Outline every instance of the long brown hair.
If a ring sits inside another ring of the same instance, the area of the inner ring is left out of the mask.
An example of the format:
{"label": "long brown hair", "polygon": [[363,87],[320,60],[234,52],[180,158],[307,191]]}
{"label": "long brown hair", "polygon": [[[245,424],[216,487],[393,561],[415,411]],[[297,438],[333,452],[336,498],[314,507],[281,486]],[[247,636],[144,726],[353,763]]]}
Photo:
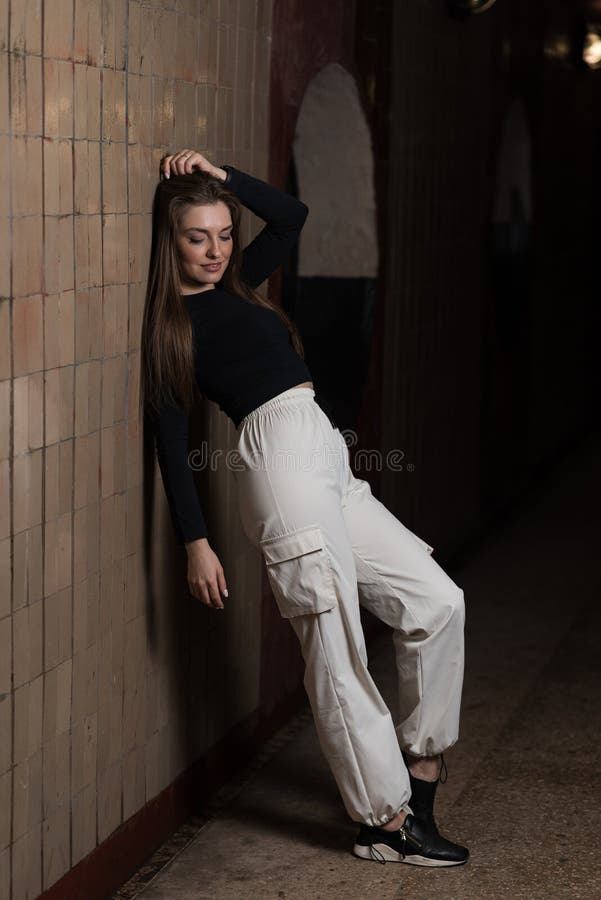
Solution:
{"label": "long brown hair", "polygon": [[173,175],[156,186],[152,210],[152,237],[145,305],[142,325],[141,344],[140,402],[149,412],[157,412],[164,403],[175,404],[190,412],[201,393],[196,382],[191,321],[181,291],[179,260],[175,239],[180,218],[188,206],[213,205],[221,201],[228,207],[232,222],[232,254],[220,283],[224,289],[277,313],[287,326],[295,350],[304,358],[303,346],[297,328],[284,311],[266,299],[243,281],[240,272],[242,257],[240,242],[241,205],[236,196],[224,187],[218,179],[204,172],[196,171],[188,175]]}

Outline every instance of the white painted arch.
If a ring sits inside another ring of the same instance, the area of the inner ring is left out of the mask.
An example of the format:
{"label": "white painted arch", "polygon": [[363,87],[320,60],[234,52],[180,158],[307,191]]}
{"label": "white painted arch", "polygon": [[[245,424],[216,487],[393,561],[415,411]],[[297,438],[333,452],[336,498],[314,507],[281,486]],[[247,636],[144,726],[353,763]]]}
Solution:
{"label": "white painted arch", "polygon": [[307,87],[299,113],[293,149],[300,197],[308,206],[310,211],[301,236],[299,245],[298,276],[360,277],[375,278],[378,270],[378,252],[376,226],[376,212],[371,135],[363,111],[355,79],[345,68],[337,63],[330,63],[320,70]]}

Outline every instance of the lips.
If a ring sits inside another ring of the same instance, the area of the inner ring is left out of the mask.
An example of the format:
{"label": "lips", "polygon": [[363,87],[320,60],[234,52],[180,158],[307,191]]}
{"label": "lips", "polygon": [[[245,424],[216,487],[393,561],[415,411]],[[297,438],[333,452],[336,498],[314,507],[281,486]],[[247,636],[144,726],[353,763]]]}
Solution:
{"label": "lips", "polygon": [[222,265],[222,263],[218,263],[220,264],[214,264],[204,265],[202,266],[206,271],[211,272],[218,272]]}

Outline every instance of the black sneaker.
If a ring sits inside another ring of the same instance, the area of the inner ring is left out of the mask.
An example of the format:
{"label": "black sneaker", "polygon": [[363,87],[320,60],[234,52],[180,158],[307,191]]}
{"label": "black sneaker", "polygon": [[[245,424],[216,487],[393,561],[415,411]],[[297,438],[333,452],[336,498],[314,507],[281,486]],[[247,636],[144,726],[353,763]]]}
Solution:
{"label": "black sneaker", "polygon": [[436,827],[429,827],[409,813],[402,826],[393,832],[378,827],[362,824],[353,850],[354,855],[363,859],[385,863],[389,861],[429,867],[457,866],[466,863],[469,857],[469,852],[466,848],[452,842],[441,836]]}

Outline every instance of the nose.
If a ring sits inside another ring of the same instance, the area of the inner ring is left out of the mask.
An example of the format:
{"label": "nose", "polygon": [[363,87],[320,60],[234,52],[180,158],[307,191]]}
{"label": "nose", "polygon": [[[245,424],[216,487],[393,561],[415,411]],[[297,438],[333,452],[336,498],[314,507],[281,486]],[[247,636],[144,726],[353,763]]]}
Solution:
{"label": "nose", "polygon": [[217,238],[211,240],[209,247],[207,251],[207,256],[213,259],[215,258],[219,258],[221,254],[219,244]]}

